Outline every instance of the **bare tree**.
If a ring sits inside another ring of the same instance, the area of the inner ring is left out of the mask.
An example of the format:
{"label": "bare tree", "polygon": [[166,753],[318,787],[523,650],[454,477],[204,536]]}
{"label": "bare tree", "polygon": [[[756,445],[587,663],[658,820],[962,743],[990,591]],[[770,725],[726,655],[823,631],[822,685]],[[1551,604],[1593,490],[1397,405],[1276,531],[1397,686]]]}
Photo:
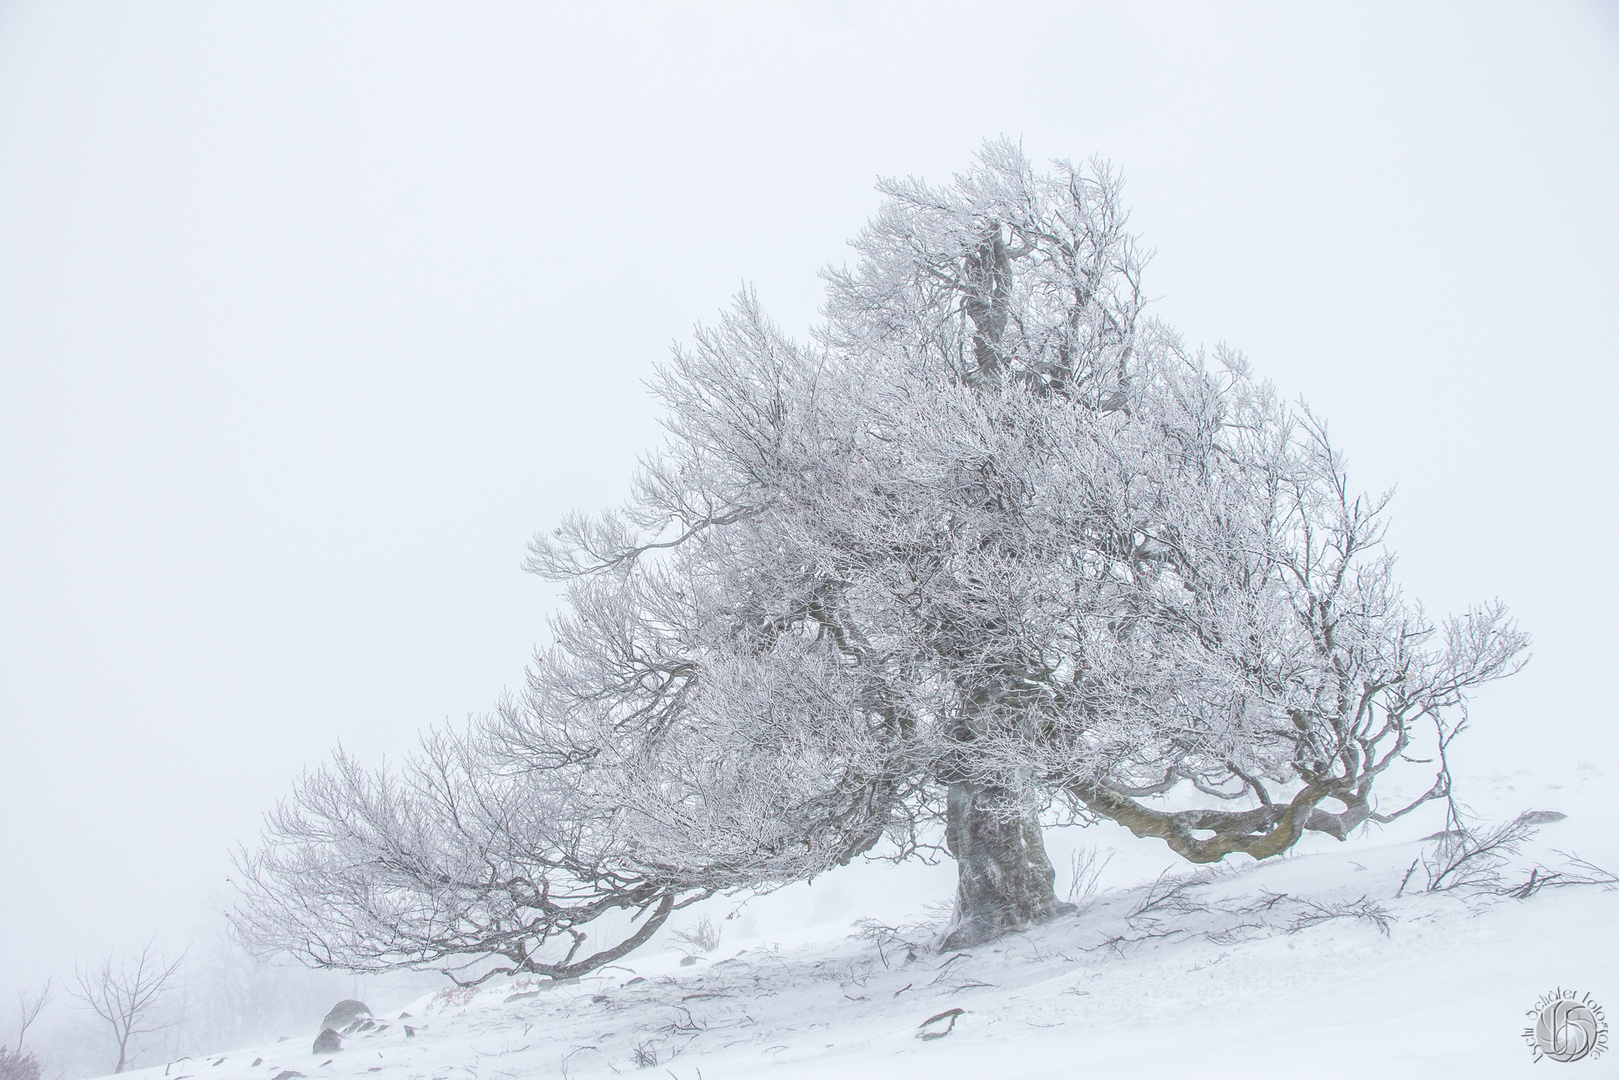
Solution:
{"label": "bare tree", "polygon": [[52,989],[52,980],[48,977],[38,991],[18,990],[16,994],[19,1014],[17,1041],[15,1055],[21,1057],[27,1032],[37,1019],[50,998]]}
{"label": "bare tree", "polygon": [[51,980],[47,979],[39,991],[20,990],[16,992],[19,1016],[16,1049],[0,1045],[0,1080],[40,1080],[42,1068],[37,1056],[24,1050],[26,1034],[48,1002],[51,994]]}
{"label": "bare tree", "polygon": [[131,1063],[134,1044],[141,1036],[157,1032],[167,1026],[161,1019],[161,1005],[170,989],[171,981],[183,961],[183,955],[171,962],[164,961],[154,939],[148,940],[136,955],[121,960],[110,954],[93,967],[75,970],[76,987],[69,992],[90,1007],[109,1026],[119,1053],[113,1072],[120,1073]]}

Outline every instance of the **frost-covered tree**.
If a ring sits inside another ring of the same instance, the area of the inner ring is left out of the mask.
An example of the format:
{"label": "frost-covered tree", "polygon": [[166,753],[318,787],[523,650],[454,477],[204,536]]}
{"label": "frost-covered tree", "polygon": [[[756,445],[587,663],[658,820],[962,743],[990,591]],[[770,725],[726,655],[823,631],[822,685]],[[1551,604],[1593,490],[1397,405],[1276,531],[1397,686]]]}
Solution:
{"label": "frost-covered tree", "polygon": [[[964,943],[1058,910],[1038,816],[1056,800],[1081,817],[1109,817],[1199,863],[1232,854],[1277,855],[1313,828],[1341,837],[1363,820],[1387,820],[1449,790],[1444,767],[1417,802],[1379,810],[1372,785],[1423,736],[1442,754],[1467,690],[1516,669],[1525,641],[1495,605],[1436,628],[1399,596],[1381,540],[1384,499],[1356,495],[1319,421],[1282,404],[1227,354],[1208,367],[1141,311],[1140,258],[1126,228],[1117,179],[1101,166],[1037,176],[1016,148],[998,143],[949,188],[889,182],[886,203],[857,242],[858,266],[829,274],[828,317],[814,348],[783,341],[750,299],[668,368],[658,388],[670,410],[668,446],[645,464],[634,503],[621,515],[574,519],[536,544],[534,568],[547,575],[633,583],[643,598],[625,611],[643,647],[621,650],[586,685],[635,685],[647,708],[700,716],[708,743],[745,745],[754,726],[748,710],[698,707],[709,647],[642,617],[648,597],[686,590],[717,619],[726,649],[818,649],[825,669],[858,686],[866,755],[894,771],[873,772],[850,755],[838,793],[893,776],[905,779],[835,820],[855,846],[873,838],[866,812],[885,806],[906,850],[920,821],[940,816],[961,876],[951,942]],[[580,624],[559,661],[607,649],[604,624]],[[517,722],[518,741],[540,753],[551,736]],[[679,729],[649,739],[663,753],[686,753]],[[550,700],[531,700],[527,718],[567,714]],[[795,731],[818,730],[825,719],[803,711]],[[1161,795],[1201,804],[1170,811]]]}
{"label": "frost-covered tree", "polygon": [[38,1058],[31,1052],[26,1053],[20,1050],[13,1051],[9,1046],[0,1046],[0,1080],[40,1080],[42,1068]]}
{"label": "frost-covered tree", "polygon": [[[856,243],[858,265],[829,273],[826,321],[808,346],[785,340],[748,296],[665,367],[655,389],[668,408],[666,445],[643,462],[628,506],[603,516],[574,515],[533,545],[531,569],[570,582],[567,610],[522,693],[474,728],[455,772],[436,765],[447,744],[432,743],[404,786],[343,767],[310,780],[272,825],[257,879],[265,927],[305,918],[305,957],[352,962],[378,941],[428,942],[425,930],[398,937],[399,904],[438,928],[487,910],[485,894],[452,892],[479,872],[500,891],[514,862],[454,805],[486,802],[542,880],[591,881],[580,917],[614,904],[658,911],[716,892],[803,879],[891,841],[897,858],[942,841],[960,868],[955,917],[944,941],[962,945],[1061,911],[1040,832],[1045,813],[1113,819],[1194,861],[1285,852],[1308,829],[1342,836],[1364,820],[1388,820],[1449,790],[1442,756],[1472,687],[1515,670],[1525,642],[1497,605],[1435,627],[1399,596],[1382,543],[1383,500],[1355,495],[1321,422],[1280,402],[1230,354],[1206,363],[1142,313],[1141,258],[1126,228],[1117,179],[1102,166],[1037,175],[1015,147],[993,143],[951,186],[885,183],[888,200]],[[1439,754],[1433,783],[1415,803],[1380,809],[1372,786],[1420,740]],[[506,956],[484,926],[444,940]],[[552,913],[524,899],[506,919],[549,927]],[[352,927],[351,936],[306,944],[329,925]],[[332,854],[357,838],[364,858]]]}
{"label": "frost-covered tree", "polygon": [[[303,778],[293,797],[268,816],[262,844],[237,856],[240,901],[232,915],[233,931],[249,952],[262,958],[285,952],[313,966],[377,972],[409,967],[438,969],[460,982],[477,982],[496,974],[531,973],[566,979],[611,962],[645,942],[675,910],[714,891],[650,877],[630,859],[611,807],[592,800],[587,781],[572,784],[557,772],[542,774],[504,769],[496,748],[476,731],[432,734],[404,769],[367,771],[340,750],[331,765]],[[610,943],[587,945],[585,927],[594,925],[599,940],[608,926],[620,933]]]}

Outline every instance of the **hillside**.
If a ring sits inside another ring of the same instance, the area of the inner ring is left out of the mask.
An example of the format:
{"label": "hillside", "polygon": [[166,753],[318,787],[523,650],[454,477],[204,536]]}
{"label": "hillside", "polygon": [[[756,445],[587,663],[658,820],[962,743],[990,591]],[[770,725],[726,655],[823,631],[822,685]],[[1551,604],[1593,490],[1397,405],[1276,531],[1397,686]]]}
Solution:
{"label": "hillside", "polygon": [[[928,948],[929,904],[948,894],[950,867],[859,866],[748,903],[730,920],[720,900],[709,905],[722,934],[719,946],[687,963],[678,948],[649,952],[568,985],[523,981],[441,992],[377,1012],[377,1027],[347,1036],[342,1051],[313,1054],[314,1028],[269,1045],[142,1070],[139,1079],[272,1080],[288,1070],[312,1078],[606,1077],[637,1072],[702,1080],[839,1076],[843,1080],[956,1077],[1244,1077],[1267,1074],[1512,1077],[1533,1066],[1523,1032],[1537,998],[1558,986],[1619,1003],[1619,949],[1611,934],[1619,893],[1594,886],[1543,889],[1526,898],[1425,890],[1421,866],[1397,896],[1411,862],[1436,845],[1421,838],[1433,815],[1342,843],[1319,837],[1287,859],[1191,872],[1117,830],[1053,833],[1053,857],[1067,867],[1068,844],[1083,839],[1117,851],[1082,913],[972,950],[941,955]],[[1564,812],[1568,818],[1539,826],[1504,874],[1520,882],[1533,864],[1556,867],[1570,850],[1611,869],[1619,849],[1600,827],[1611,778],[1584,763],[1562,783],[1524,772],[1477,778],[1475,809],[1497,821],[1534,807]],[[1589,1058],[1568,1066],[1596,1076],[1612,1066]]]}

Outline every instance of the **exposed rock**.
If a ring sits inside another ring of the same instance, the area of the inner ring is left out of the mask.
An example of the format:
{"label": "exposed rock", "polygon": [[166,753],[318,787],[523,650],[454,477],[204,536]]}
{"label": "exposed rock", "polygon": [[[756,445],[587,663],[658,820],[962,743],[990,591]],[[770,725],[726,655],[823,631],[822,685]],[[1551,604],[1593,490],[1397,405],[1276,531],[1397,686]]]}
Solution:
{"label": "exposed rock", "polygon": [[362,1002],[352,999],[347,999],[338,1002],[331,1008],[322,1021],[322,1028],[340,1029],[359,1018],[372,1016],[371,1010]]}
{"label": "exposed rock", "polygon": [[316,1039],[311,1052],[317,1054],[338,1051],[342,1051],[342,1042],[338,1032],[330,1027],[324,1029]]}
{"label": "exposed rock", "polygon": [[295,1080],[295,1078],[303,1078],[305,1074],[292,1070],[283,1070],[274,1077],[273,1080]]}
{"label": "exposed rock", "polygon": [[[1517,820],[1525,825],[1537,826],[1552,823],[1566,819],[1567,815],[1560,812],[1545,810],[1529,810],[1521,814]],[[1449,829],[1433,833],[1422,838],[1422,842],[1441,840],[1450,840],[1461,839],[1467,835],[1466,831],[1455,829]]]}
{"label": "exposed rock", "polygon": [[407,1038],[413,1038],[416,1032],[416,1028],[409,1025],[405,1025],[404,1028]]}
{"label": "exposed rock", "polygon": [[509,1003],[520,1000],[534,997],[539,995],[543,991],[537,990],[522,992],[512,994],[503,999],[503,1003]]}

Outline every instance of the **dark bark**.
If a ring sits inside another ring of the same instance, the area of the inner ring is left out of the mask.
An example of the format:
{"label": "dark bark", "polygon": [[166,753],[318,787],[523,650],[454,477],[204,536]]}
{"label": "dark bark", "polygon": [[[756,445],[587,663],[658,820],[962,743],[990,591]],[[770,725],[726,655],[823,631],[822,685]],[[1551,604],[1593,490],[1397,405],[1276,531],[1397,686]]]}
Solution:
{"label": "dark bark", "polygon": [[[939,942],[942,949],[967,947],[1076,908],[1057,899],[1054,890],[1055,872],[1046,853],[1037,816],[1005,788],[973,778],[970,766],[945,769],[947,788],[946,846],[958,864],[958,884],[953,919]],[[964,310],[972,323],[976,371],[969,375],[971,385],[990,384],[1001,378],[1008,364],[1001,343],[1008,320],[1014,252],[1007,250],[1000,221],[990,221],[978,246],[963,257]],[[979,735],[983,717],[1000,704],[1009,687],[1022,677],[1023,667],[1015,656],[987,666],[991,680],[968,695],[967,707],[952,736],[965,750]],[[950,652],[972,666],[981,663],[979,631],[1004,631],[992,617],[988,626],[966,630]],[[984,506],[995,510],[1002,505],[995,492],[983,491]]]}
{"label": "dark bark", "polygon": [[943,949],[969,947],[999,935],[1075,909],[1074,905],[1057,900],[1054,889],[1055,872],[1044,848],[1040,825],[1034,812],[1018,805],[1007,789],[957,780],[948,787],[946,843],[959,868],[954,916],[939,945]]}
{"label": "dark bark", "polygon": [[1008,298],[1011,282],[1010,256],[1002,239],[1000,223],[994,221],[979,246],[963,258],[963,273],[966,286],[964,308],[974,326],[973,340],[977,370],[971,377],[972,383],[996,379],[1005,363],[1000,351],[1000,343],[1008,317]]}
{"label": "dark bark", "polygon": [[[1395,814],[1384,815],[1372,812],[1367,801],[1368,781],[1358,793],[1345,784],[1317,783],[1306,785],[1287,804],[1268,804],[1246,811],[1191,810],[1163,811],[1152,809],[1113,788],[1098,783],[1073,783],[1068,790],[1091,812],[1129,828],[1138,837],[1159,837],[1175,852],[1193,863],[1214,863],[1237,851],[1262,860],[1291,850],[1306,830],[1324,832],[1343,842],[1354,828],[1369,820],[1386,823],[1449,791],[1448,773],[1432,789]],[[1346,808],[1334,814],[1317,806],[1325,798],[1337,798]],[[1198,838],[1197,830],[1212,834]]]}

